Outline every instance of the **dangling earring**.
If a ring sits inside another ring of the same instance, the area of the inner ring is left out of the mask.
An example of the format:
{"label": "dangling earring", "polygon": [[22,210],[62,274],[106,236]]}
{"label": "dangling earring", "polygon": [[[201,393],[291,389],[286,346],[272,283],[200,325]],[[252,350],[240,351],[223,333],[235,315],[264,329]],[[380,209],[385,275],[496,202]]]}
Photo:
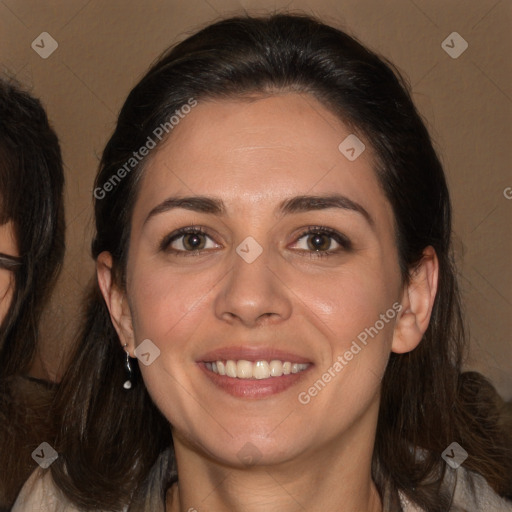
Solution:
{"label": "dangling earring", "polygon": [[[130,361],[130,356],[129,351],[125,350],[126,354],[125,368],[126,368],[128,375],[128,379],[124,382],[123,387],[125,389],[131,389],[132,385],[132,381],[131,380],[133,376],[133,374]],[[126,343],[123,347],[123,348],[127,346],[127,344]]]}

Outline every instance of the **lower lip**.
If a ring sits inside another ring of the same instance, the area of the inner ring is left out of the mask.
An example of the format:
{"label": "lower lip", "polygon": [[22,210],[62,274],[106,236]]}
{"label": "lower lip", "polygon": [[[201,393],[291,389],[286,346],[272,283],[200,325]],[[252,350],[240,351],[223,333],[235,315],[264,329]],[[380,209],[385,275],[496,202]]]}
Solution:
{"label": "lower lip", "polygon": [[270,377],[266,379],[245,379],[233,378],[217,374],[207,369],[204,363],[199,363],[198,365],[208,378],[218,387],[229,394],[238,398],[255,399],[266,398],[270,396],[275,395],[288,389],[303,379],[306,373],[312,368],[312,364],[306,369],[300,372],[293,374],[283,375],[279,377]]}

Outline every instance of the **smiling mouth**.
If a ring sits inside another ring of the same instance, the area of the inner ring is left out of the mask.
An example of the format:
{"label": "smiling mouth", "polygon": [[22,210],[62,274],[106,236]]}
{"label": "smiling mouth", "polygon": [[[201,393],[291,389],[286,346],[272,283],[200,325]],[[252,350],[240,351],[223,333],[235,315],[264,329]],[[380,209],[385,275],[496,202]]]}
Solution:
{"label": "smiling mouth", "polygon": [[284,375],[296,374],[302,372],[307,369],[310,365],[309,363],[292,363],[288,361],[274,360],[268,361],[264,360],[254,361],[242,360],[219,360],[204,363],[207,369],[215,374],[236,379],[267,379],[273,377],[280,377]]}

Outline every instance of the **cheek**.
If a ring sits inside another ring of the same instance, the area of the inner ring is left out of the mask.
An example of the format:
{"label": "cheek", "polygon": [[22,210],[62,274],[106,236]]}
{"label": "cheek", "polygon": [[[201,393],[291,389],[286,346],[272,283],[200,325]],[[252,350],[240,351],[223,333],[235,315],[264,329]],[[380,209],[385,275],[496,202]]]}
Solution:
{"label": "cheek", "polygon": [[128,290],[133,318],[133,326],[137,343],[146,338],[150,339],[162,350],[177,350],[189,340],[202,321],[206,318],[205,307],[211,299],[211,294],[215,292],[215,287],[221,276],[217,276],[214,272],[204,272],[198,275],[177,272],[170,268],[147,265],[139,267],[139,271],[133,277]]}
{"label": "cheek", "polygon": [[[386,320],[390,317],[394,318],[392,307],[399,297],[399,280],[397,272],[392,270],[387,271],[379,264],[367,265],[353,265],[335,273],[327,273],[305,279],[296,280],[293,289],[299,298],[305,309],[310,311],[313,316],[326,325],[324,331],[341,348],[366,329],[371,327],[380,319],[380,315],[385,313],[391,309]],[[386,321],[386,326],[391,323]],[[377,326],[382,328],[381,323]]]}
{"label": "cheek", "polygon": [[128,290],[136,346],[146,339],[151,340],[158,348],[160,352],[155,362],[147,366],[139,364],[145,385],[157,406],[173,425],[189,426],[194,424],[194,409],[190,407],[190,391],[189,376],[194,370],[194,363],[190,356],[190,348],[194,346],[194,337],[205,331],[201,324],[207,319],[205,305],[209,299],[209,291],[215,285],[215,280],[211,274],[191,275],[183,275],[173,269],[145,264],[139,265],[137,273],[133,274],[128,285]]}
{"label": "cheek", "polygon": [[329,409],[334,426],[349,420],[345,418],[361,410],[374,398],[377,392],[389,358],[399,303],[400,279],[398,267],[384,258],[376,256],[359,264],[348,265],[342,270],[330,275],[321,275],[303,282],[297,281],[297,294],[309,313],[310,323],[315,322],[316,328],[324,333],[325,341],[316,345],[320,356],[317,374],[304,385],[298,398],[301,404],[308,404],[316,410]]}
{"label": "cheek", "polygon": [[388,362],[397,314],[399,308],[396,276],[392,273],[383,278],[382,268],[365,266],[364,271],[360,268],[338,274],[335,280],[332,276],[309,281],[298,294],[311,312],[310,318],[325,335],[325,343],[318,345],[318,350],[322,355],[317,371],[301,388],[297,401],[315,411],[329,410],[329,418],[324,426],[336,433],[341,425],[345,427],[375,399]]}

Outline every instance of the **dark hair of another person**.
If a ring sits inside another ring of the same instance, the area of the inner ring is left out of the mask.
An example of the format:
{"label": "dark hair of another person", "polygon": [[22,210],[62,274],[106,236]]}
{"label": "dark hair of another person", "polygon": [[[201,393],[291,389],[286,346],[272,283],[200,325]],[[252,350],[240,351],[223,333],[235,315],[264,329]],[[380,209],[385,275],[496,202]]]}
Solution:
{"label": "dark hair of another person", "polygon": [[[461,372],[465,339],[451,245],[451,207],[443,170],[426,128],[411,99],[407,85],[394,68],[346,34],[305,15],[278,14],[266,17],[237,17],[216,22],[168,50],[131,91],[119,115],[117,126],[103,153],[95,186],[102,188],[133,155],[159,125],[193,97],[198,101],[232,99],[243,101],[288,92],[309,93],[373,147],[376,153],[375,172],[394,213],[399,260],[404,283],[420,260],[425,247],[433,245],[439,259],[440,281],[430,324],[419,347],[408,354],[392,354],[382,382],[382,397],[371,474],[382,496],[397,496],[397,489],[428,511],[446,511],[450,498],[441,485],[446,465],[440,454],[455,440],[470,454],[463,466],[481,474],[500,495],[512,497],[510,469],[511,454],[498,421],[498,413],[481,389],[490,389],[481,375]],[[63,422],[58,448],[61,457],[50,467],[55,482],[74,503],[87,509],[121,510],[131,496],[143,495],[149,470],[161,452],[173,444],[169,424],[150,399],[136,364],[133,390],[123,390],[125,356],[96,282],[92,288],[79,342],[56,408]],[[106,250],[113,255],[115,283],[123,289],[130,232],[130,223],[140,179],[150,155],[95,203],[96,234],[91,246],[94,259]],[[427,454],[420,459],[411,447],[425,448]]]}
{"label": "dark hair of another person", "polygon": [[0,224],[13,223],[21,264],[14,270],[14,292],[10,308],[0,327],[0,378],[23,374],[29,370],[37,346],[40,317],[60,270],[64,254],[64,217],[63,192],[64,179],[61,154],[57,136],[49,124],[46,113],[39,101],[12,83],[0,79]]}
{"label": "dark hair of another person", "polygon": [[50,441],[54,431],[49,411],[54,387],[51,383],[27,378],[39,344],[38,334],[41,315],[59,274],[64,254],[64,241],[63,168],[59,144],[56,134],[50,126],[44,109],[39,101],[23,90],[12,80],[0,79],[0,225],[12,222],[19,255],[20,264],[12,269],[14,281],[11,304],[0,327],[0,509],[10,508],[24,482],[37,465],[29,454],[43,441]]}

